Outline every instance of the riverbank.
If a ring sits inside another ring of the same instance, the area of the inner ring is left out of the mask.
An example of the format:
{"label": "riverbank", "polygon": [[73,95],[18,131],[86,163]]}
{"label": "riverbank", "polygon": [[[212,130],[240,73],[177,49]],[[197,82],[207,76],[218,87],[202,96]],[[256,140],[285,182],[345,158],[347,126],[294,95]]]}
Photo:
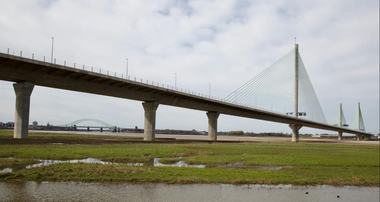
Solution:
{"label": "riverbank", "polygon": [[[11,130],[6,132],[0,131],[0,170],[7,168],[13,168],[12,172],[0,173],[0,181],[65,181],[98,182],[112,181],[123,182],[152,182],[190,184],[201,183],[257,184],[334,185],[379,186],[379,145],[334,144],[329,143],[251,142],[241,142],[237,143],[227,142],[177,141],[168,139],[158,140],[154,143],[144,143],[141,138],[133,137],[73,135],[63,134],[31,134],[28,140],[14,141]],[[89,158],[95,158],[108,163],[106,164],[76,163],[63,162],[47,166],[37,166],[27,169],[26,166],[40,163],[40,160],[79,160]],[[205,167],[177,167],[155,166],[154,161],[159,157],[160,164],[174,166],[180,161],[188,165],[201,165]]]}

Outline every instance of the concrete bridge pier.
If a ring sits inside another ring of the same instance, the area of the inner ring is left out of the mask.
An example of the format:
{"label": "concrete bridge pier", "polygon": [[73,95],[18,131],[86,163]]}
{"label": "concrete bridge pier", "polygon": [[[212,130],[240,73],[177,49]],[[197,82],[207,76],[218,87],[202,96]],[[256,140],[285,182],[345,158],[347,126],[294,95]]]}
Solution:
{"label": "concrete bridge pier", "polygon": [[342,140],[342,138],[343,132],[339,131],[338,134],[338,140]]}
{"label": "concrete bridge pier", "polygon": [[28,137],[29,118],[30,106],[30,97],[34,87],[34,84],[29,82],[23,82],[21,83],[17,83],[13,84],[14,89],[16,96],[15,116],[14,133],[14,138],[23,139],[29,138]]}
{"label": "concrete bridge pier", "polygon": [[301,125],[293,124],[289,124],[289,126],[292,130],[292,142],[299,142],[299,129],[303,128],[302,127]]}
{"label": "concrete bridge pier", "polygon": [[360,134],[356,134],[356,140],[358,141],[362,140],[362,138]]}
{"label": "concrete bridge pier", "polygon": [[156,115],[156,111],[159,105],[157,102],[143,102],[142,104],[145,111],[144,126],[144,141],[154,141],[155,139],[155,129]]}
{"label": "concrete bridge pier", "polygon": [[220,114],[219,112],[213,112],[209,111],[208,113],[207,111],[208,121],[208,139],[212,141],[217,141],[217,121]]}

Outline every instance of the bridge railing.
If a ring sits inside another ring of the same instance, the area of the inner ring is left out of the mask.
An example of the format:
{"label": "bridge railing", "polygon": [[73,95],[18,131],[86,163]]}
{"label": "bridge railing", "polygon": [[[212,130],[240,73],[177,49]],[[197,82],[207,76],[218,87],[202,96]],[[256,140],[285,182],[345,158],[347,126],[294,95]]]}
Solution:
{"label": "bridge railing", "polygon": [[27,52],[17,50],[9,48],[0,47],[0,53],[6,54],[37,61],[49,63],[86,71],[123,79],[134,82],[137,82],[141,84],[157,87],[174,91],[194,96],[221,102],[226,103],[232,104],[248,108],[253,109],[275,113],[283,115],[285,114],[283,112],[275,111],[268,109],[250,105],[245,104],[229,100],[222,99],[217,97],[187,89],[174,86],[137,77],[129,75],[127,76],[124,74],[115,72],[105,69],[86,65],[74,62],[49,57]]}

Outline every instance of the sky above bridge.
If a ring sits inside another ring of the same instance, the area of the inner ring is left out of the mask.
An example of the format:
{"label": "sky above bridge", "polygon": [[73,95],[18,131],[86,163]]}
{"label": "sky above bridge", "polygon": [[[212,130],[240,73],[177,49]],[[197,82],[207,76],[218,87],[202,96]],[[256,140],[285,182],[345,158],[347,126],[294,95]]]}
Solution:
{"label": "sky above bridge", "polygon": [[[367,132],[379,133],[379,2],[375,0],[358,1],[354,0],[337,1],[325,0],[306,1],[300,0],[256,1],[240,0],[210,1],[158,0],[154,1],[58,0],[0,0],[0,48],[4,49],[8,48],[50,57],[54,36],[54,58],[74,62],[125,74],[128,57],[129,75],[175,86],[175,75],[177,75],[177,86],[208,95],[211,85],[211,96],[223,98],[268,67],[294,48],[294,37],[297,37],[301,56],[328,122],[332,124],[337,122],[339,103],[343,103],[343,108],[347,122],[351,124],[356,120],[357,102],[361,101],[362,113]],[[141,102],[35,86],[31,101],[30,122],[37,121],[41,124],[61,125],[83,118],[99,119],[123,127],[143,127],[143,110]],[[186,129],[207,130],[207,116],[204,112],[159,105],[157,112],[157,129]],[[287,125],[221,115],[218,123],[219,131],[242,130],[252,132],[291,132]],[[15,96],[11,82],[0,81],[0,122],[14,121]],[[324,131],[302,128],[301,133],[319,133]]]}

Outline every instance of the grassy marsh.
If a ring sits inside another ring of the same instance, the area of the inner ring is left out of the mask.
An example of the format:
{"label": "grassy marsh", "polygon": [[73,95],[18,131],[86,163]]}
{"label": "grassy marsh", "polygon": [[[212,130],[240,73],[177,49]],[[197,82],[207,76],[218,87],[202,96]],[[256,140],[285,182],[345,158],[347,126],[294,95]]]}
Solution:
{"label": "grassy marsh", "polygon": [[[80,144],[54,145],[42,143],[30,145],[26,144],[18,145],[1,144],[2,140],[0,137],[0,164],[2,168],[11,167],[17,162],[25,163],[38,159],[68,160],[73,159],[96,158],[105,161],[124,163],[140,162],[146,165],[141,167],[122,165],[76,164],[57,164],[49,166],[30,169],[25,169],[10,173],[0,173],[0,180],[39,180],[98,181],[158,182],[173,183],[231,183],[235,184],[250,183],[281,184],[318,184],[343,185],[379,186],[379,146],[369,145],[336,144],[322,143],[299,143],[281,142],[277,143],[259,142],[225,143],[216,142],[212,143],[202,142],[190,143],[170,143],[160,142],[154,143],[128,142],[120,144],[106,144],[94,145]],[[206,168],[192,168],[154,167],[149,165],[153,158],[162,158],[159,162],[170,164],[182,160],[189,164],[205,164]],[[256,166],[285,166],[279,170],[266,170],[243,168],[220,168],[219,166],[233,163]],[[62,134],[57,136],[62,139],[69,138],[89,138],[81,136],[72,137]],[[41,134],[30,135],[30,139],[39,138]],[[50,138],[55,138],[57,134],[45,134]],[[92,138],[110,138],[107,136],[97,136]],[[0,132],[0,136],[8,137]]]}

